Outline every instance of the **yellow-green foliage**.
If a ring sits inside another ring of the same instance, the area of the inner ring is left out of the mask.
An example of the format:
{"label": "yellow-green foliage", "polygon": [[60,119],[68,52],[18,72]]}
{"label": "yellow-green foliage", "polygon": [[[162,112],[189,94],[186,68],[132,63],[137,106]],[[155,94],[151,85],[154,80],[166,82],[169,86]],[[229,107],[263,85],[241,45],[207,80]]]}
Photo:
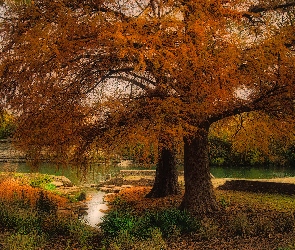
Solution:
{"label": "yellow-green foliage", "polygon": [[0,110],[0,139],[3,139],[12,136],[13,132],[15,128],[14,119],[12,115],[4,111],[3,110],[2,114]]}

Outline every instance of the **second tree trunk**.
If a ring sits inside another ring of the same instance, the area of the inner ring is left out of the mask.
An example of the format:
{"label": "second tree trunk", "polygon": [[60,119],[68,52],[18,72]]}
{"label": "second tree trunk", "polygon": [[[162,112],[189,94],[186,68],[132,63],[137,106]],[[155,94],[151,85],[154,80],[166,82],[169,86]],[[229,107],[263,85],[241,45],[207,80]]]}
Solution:
{"label": "second tree trunk", "polygon": [[181,208],[186,210],[197,217],[201,218],[218,210],[218,206],[216,200],[211,180],[209,165],[208,150],[208,132],[209,128],[205,127],[203,128],[199,128],[195,136],[184,139],[184,167],[185,189],[185,193],[182,201]]}
{"label": "second tree trunk", "polygon": [[158,165],[157,165],[155,181],[152,189],[146,197],[150,198],[154,198],[165,197],[171,195],[175,195],[179,193],[178,177],[178,173],[176,163],[176,152],[175,148],[171,146],[167,146],[167,144],[163,142],[163,137],[159,144],[159,154]]}

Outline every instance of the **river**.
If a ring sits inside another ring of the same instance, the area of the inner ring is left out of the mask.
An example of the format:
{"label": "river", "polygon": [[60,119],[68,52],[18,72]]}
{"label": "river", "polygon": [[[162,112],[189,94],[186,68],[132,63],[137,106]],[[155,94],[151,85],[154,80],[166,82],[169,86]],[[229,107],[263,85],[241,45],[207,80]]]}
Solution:
{"label": "river", "polygon": [[[74,184],[87,183],[95,184],[104,180],[110,173],[112,176],[119,172],[120,168],[115,164],[93,163],[84,177],[78,169],[74,169],[70,167],[59,167],[50,163],[42,163],[37,171],[44,174],[57,175],[63,175],[69,178]],[[212,167],[211,172],[215,178],[246,178],[250,179],[269,178],[278,178],[282,177],[295,176],[295,168],[265,168],[261,167],[257,168],[239,167]],[[10,143],[4,141],[0,141],[0,171],[19,172],[23,172],[28,173],[32,171],[28,164],[25,163],[24,155],[14,149]],[[136,167],[136,169],[140,169],[140,167]]]}

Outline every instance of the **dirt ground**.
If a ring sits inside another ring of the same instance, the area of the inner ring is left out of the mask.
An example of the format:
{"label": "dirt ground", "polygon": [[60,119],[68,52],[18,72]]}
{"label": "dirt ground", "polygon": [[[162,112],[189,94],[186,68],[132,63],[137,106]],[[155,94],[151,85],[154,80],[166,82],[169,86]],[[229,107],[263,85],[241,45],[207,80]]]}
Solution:
{"label": "dirt ground", "polygon": [[[227,182],[234,181],[232,180],[259,182],[264,183],[262,182],[271,183],[279,183],[294,184],[295,186],[295,177],[286,177],[284,178],[263,179],[245,179],[225,178],[212,178],[211,180],[214,188],[217,188],[223,185]],[[127,176],[123,178],[115,178],[109,181],[109,184],[121,185],[126,184],[132,185],[137,186],[135,185],[144,186],[151,186],[153,185],[154,177],[148,176]],[[179,176],[178,180],[180,184],[180,185],[184,185],[184,178],[183,176]]]}

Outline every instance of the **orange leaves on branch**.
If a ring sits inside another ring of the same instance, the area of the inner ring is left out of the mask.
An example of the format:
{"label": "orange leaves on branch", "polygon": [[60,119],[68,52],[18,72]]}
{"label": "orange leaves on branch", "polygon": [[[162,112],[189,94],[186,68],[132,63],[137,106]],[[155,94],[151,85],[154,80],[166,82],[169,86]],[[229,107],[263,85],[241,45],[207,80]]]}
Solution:
{"label": "orange leaves on branch", "polygon": [[[260,109],[265,110],[272,106],[285,107],[287,103],[291,112],[290,100],[294,97],[294,55],[291,50],[294,39],[294,27],[290,25],[292,20],[276,22],[281,13],[260,13],[252,23],[245,16],[245,11],[252,8],[253,1],[195,0],[181,1],[154,1],[157,13],[152,11],[147,1],[139,1],[142,10],[132,9],[137,1],[126,1],[120,5],[115,1],[88,1],[79,3],[66,0],[58,1],[35,1],[35,6],[12,9],[17,17],[14,23],[3,22],[5,40],[15,45],[6,48],[9,52],[1,54],[2,60],[0,65],[1,77],[10,107],[20,113],[19,139],[23,140],[22,148],[37,148],[41,145],[47,149],[66,152],[79,147],[87,137],[87,143],[94,142],[102,147],[111,141],[114,147],[139,140],[145,145],[158,138],[159,133],[163,131],[180,141],[183,136],[196,133],[197,127],[205,123],[209,125],[216,121],[236,114]],[[284,94],[271,92],[277,87],[283,89]],[[266,1],[264,5],[272,6],[270,1]],[[243,91],[249,95],[237,95]],[[104,136],[99,133],[99,129],[103,130]],[[86,137],[86,131],[90,131]]]}

